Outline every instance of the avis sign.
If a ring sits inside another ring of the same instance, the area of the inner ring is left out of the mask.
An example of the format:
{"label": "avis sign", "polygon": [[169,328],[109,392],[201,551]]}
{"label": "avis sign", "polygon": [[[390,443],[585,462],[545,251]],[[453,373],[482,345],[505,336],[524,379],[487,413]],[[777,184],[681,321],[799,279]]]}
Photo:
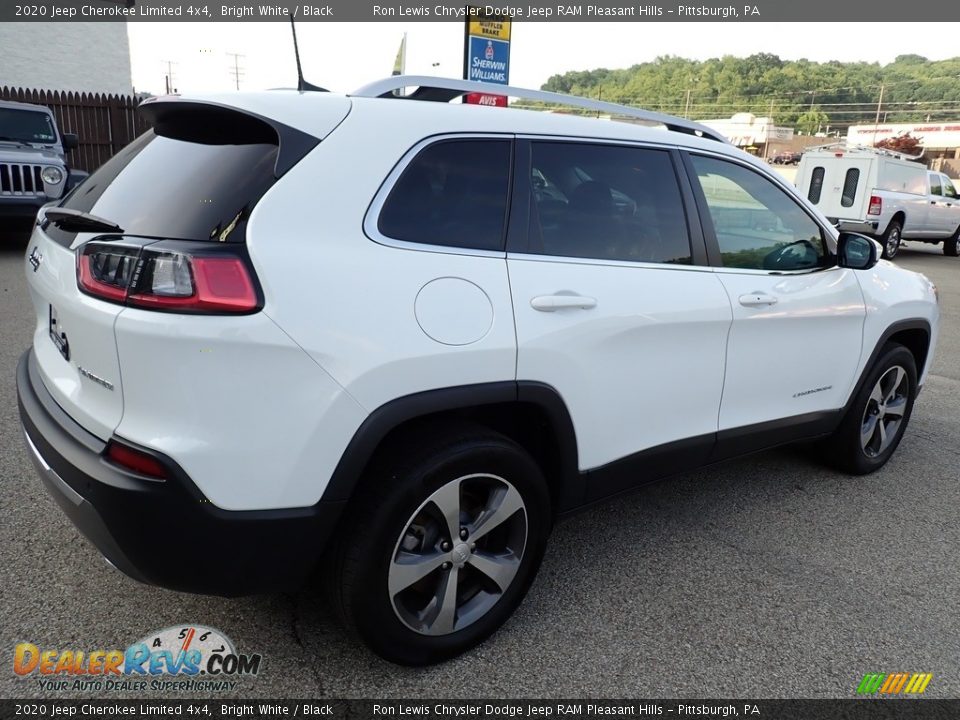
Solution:
{"label": "avis sign", "polygon": [[[509,84],[509,70],[511,27],[511,21],[508,15],[487,15],[484,8],[468,7],[465,25],[464,79],[472,81],[504,85]],[[504,107],[508,104],[506,96],[490,93],[471,93],[464,98],[466,103]]]}

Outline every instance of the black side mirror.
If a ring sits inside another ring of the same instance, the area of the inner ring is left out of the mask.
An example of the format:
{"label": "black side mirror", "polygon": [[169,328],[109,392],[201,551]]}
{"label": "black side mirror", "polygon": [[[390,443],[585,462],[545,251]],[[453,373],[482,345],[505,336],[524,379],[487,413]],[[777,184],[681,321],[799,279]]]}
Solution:
{"label": "black side mirror", "polygon": [[873,239],[864,235],[848,232],[841,232],[838,239],[838,266],[846,268],[861,270],[870,269],[876,265],[882,252],[881,246]]}
{"label": "black side mirror", "polygon": [[79,146],[79,139],[77,134],[73,133],[63,133],[62,136],[63,146],[65,151],[69,151],[75,149]]}

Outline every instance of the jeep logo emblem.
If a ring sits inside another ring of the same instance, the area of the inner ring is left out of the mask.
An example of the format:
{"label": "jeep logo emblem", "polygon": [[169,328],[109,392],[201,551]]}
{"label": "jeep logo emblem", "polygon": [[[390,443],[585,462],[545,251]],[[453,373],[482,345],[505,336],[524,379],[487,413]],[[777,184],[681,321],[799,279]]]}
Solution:
{"label": "jeep logo emblem", "polygon": [[33,271],[36,272],[41,264],[43,257],[42,253],[39,251],[37,246],[34,246],[30,254],[28,259],[33,268]]}

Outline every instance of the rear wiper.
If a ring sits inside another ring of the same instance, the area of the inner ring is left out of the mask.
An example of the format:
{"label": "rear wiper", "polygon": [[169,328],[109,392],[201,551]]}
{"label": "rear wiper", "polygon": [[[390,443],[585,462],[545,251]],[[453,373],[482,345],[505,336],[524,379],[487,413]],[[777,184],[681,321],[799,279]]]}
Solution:
{"label": "rear wiper", "polygon": [[123,229],[115,223],[88,213],[66,208],[51,208],[45,211],[45,218],[61,229],[74,232],[95,231],[123,233]]}

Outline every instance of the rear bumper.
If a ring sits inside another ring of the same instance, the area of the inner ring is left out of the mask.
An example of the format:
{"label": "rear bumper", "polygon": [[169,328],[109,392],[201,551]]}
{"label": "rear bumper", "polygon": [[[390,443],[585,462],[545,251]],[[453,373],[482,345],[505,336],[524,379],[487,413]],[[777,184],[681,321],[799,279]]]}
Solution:
{"label": "rear bumper", "polygon": [[317,565],[324,546],[336,526],[345,502],[322,502],[307,508],[259,511],[227,511],[214,507],[171,459],[154,454],[170,472],[170,480],[152,480],[121,469],[102,458],[106,443],[83,429],[58,406],[43,385],[31,349],[21,357],[17,370],[18,404],[27,446],[43,483],[67,516],[113,565],[136,580],[176,590],[230,596],[295,589],[304,582]]}
{"label": "rear bumper", "polygon": [[848,220],[832,218],[828,218],[840,231],[847,232],[852,232],[870,235],[878,234],[879,221],[866,221]]}

